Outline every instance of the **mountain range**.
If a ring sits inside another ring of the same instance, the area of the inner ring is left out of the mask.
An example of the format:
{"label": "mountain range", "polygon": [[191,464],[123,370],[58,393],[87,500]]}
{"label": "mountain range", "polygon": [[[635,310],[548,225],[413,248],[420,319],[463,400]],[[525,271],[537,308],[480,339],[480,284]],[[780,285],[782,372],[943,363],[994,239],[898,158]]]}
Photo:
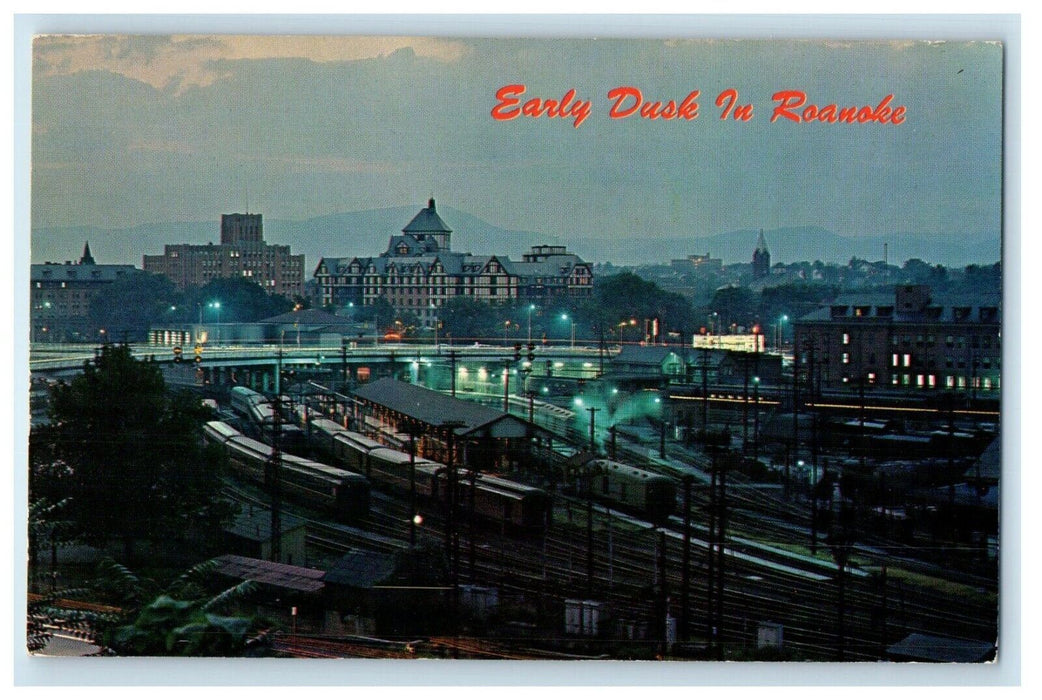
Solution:
{"label": "mountain range", "polygon": [[[710,235],[634,236],[609,239],[575,236],[564,237],[503,228],[451,207],[439,207],[439,213],[452,230],[452,250],[477,254],[500,254],[516,260],[533,245],[563,245],[590,263],[610,262],[616,265],[664,264],[694,254],[707,254],[728,264],[751,261],[759,230],[745,229]],[[763,231],[773,263],[821,260],[827,263],[845,263],[852,257],[882,261],[886,244],[888,262],[899,264],[910,258],[957,267],[972,263],[991,264],[1000,259],[1000,240],[994,236],[955,236],[902,233],[866,238],[847,237],[816,226],[790,226]],[[164,244],[184,243],[203,244],[219,241],[219,222],[215,221],[167,222],[112,229],[84,226],[33,228],[30,259],[35,263],[78,260],[87,240],[98,263],[142,265],[142,254],[162,254]],[[271,244],[290,244],[294,253],[304,253],[308,277],[321,257],[376,256],[385,250],[390,236],[400,232],[417,212],[416,207],[403,206],[320,216],[303,220],[264,220],[264,239]]]}

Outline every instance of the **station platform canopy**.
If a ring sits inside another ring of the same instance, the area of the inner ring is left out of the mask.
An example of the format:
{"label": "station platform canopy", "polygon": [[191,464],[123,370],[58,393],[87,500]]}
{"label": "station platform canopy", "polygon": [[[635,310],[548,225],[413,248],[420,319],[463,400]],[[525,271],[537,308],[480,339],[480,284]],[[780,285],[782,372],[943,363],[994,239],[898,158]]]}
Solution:
{"label": "station platform canopy", "polygon": [[452,424],[455,436],[473,438],[525,438],[544,431],[536,426],[506,412],[476,403],[459,399],[422,387],[392,379],[384,378],[359,388],[355,392],[355,398],[363,403],[388,411],[431,430],[441,429]]}

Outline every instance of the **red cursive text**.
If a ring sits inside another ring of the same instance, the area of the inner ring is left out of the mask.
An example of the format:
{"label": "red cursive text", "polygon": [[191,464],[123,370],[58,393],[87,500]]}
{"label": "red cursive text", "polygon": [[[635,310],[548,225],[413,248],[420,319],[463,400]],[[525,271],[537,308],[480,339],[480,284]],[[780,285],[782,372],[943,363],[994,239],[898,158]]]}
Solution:
{"label": "red cursive text", "polygon": [[521,116],[537,118],[545,115],[550,118],[573,118],[573,126],[577,129],[591,114],[591,101],[575,100],[576,89],[569,89],[561,100],[534,98],[527,100],[522,105],[519,98],[526,90],[525,84],[514,84],[501,87],[496,93],[497,103],[491,111],[493,119],[501,121],[511,120]]}

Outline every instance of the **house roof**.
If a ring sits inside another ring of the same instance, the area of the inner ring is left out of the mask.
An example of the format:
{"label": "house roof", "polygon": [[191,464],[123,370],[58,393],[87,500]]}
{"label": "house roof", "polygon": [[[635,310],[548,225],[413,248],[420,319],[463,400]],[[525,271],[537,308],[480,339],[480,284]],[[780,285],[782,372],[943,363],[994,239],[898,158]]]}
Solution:
{"label": "house roof", "polygon": [[932,322],[936,323],[977,322],[1001,323],[1001,294],[983,292],[972,295],[932,295],[924,309],[908,313],[897,308],[895,294],[851,294],[838,296],[835,300],[825,303],[818,309],[800,317],[799,321],[881,321],[897,323],[915,323]]}
{"label": "house roof", "polygon": [[264,319],[259,323],[278,324],[296,324],[300,326],[337,325],[348,323],[346,319],[319,309],[303,309],[298,311],[292,311]]}
{"label": "house roof", "polygon": [[671,354],[676,355],[681,362],[685,361],[687,353],[686,349],[664,346],[650,346],[624,345],[617,356],[612,361],[617,364],[654,365],[661,365]]}

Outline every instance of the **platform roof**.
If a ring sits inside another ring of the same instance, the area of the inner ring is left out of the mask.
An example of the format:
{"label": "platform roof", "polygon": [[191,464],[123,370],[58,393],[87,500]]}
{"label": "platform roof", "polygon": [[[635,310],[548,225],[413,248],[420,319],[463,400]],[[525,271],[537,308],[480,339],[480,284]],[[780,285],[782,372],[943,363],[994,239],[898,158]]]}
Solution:
{"label": "platform roof", "polygon": [[436,428],[449,423],[460,423],[453,431],[459,436],[523,437],[535,429],[528,423],[510,414],[490,407],[456,398],[422,387],[388,378],[383,378],[354,391],[357,398],[379,405],[424,425]]}

